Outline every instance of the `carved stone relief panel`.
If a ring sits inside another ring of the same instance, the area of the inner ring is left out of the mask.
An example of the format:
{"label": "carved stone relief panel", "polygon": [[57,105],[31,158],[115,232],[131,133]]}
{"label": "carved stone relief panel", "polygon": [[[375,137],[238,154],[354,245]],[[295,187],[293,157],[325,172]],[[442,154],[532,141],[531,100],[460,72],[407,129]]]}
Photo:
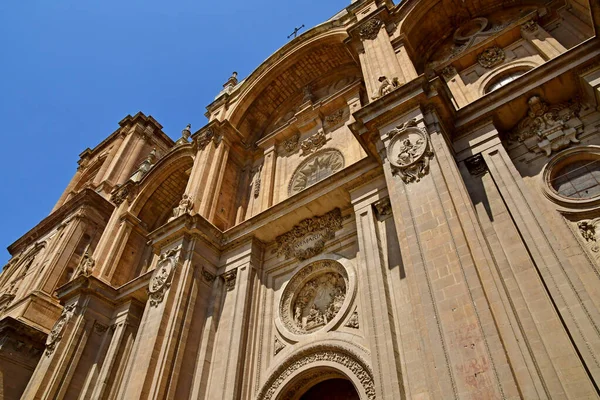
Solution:
{"label": "carved stone relief panel", "polygon": [[501,47],[494,46],[484,50],[481,54],[479,54],[477,58],[479,65],[487,69],[493,68],[495,66],[503,62],[506,57],[505,53]]}
{"label": "carved stone relief panel", "polygon": [[349,286],[348,274],[342,265],[332,260],[323,260],[310,264],[299,271],[290,281],[284,290],[280,303],[279,316],[285,328],[292,333],[298,335],[303,335],[312,333],[323,328],[336,318],[344,306]]}
{"label": "carved stone relief panel", "polygon": [[323,129],[319,129],[315,134],[304,140],[302,142],[300,146],[302,151],[301,155],[306,156],[311,154],[315,152],[321,148],[326,144],[327,140],[325,133]]}
{"label": "carved stone relief panel", "polygon": [[594,256],[594,258],[599,259],[600,257],[600,246],[598,242],[598,234],[600,227],[600,218],[596,218],[594,219],[584,220],[577,222],[577,229],[581,239],[585,246]]}
{"label": "carved stone relief panel", "polygon": [[62,314],[56,322],[48,336],[46,342],[46,355],[49,356],[55,351],[56,347],[62,338],[66,326],[71,319],[74,315],[76,307],[75,303],[66,306],[63,310]]}
{"label": "carved stone relief panel", "polygon": [[152,307],[157,307],[164,300],[165,292],[170,288],[172,275],[179,257],[181,245],[162,254],[161,255],[158,264],[150,281],[148,290],[149,296],[149,302]]}
{"label": "carved stone relief panel", "polygon": [[283,255],[287,258],[295,257],[300,260],[304,260],[312,257],[320,253],[324,249],[326,241],[334,238],[336,231],[342,228],[342,217],[340,209],[337,208],[321,216],[317,216],[303,220],[286,233],[276,237],[277,247],[273,252],[278,255]]}
{"label": "carved stone relief panel", "polygon": [[528,101],[529,108],[526,116],[520,121],[515,129],[509,133],[508,138],[509,143],[521,142],[526,146],[529,151],[538,153],[543,152],[546,156],[550,156],[553,151],[557,151],[565,148],[574,143],[579,143],[577,136],[583,129],[583,123],[578,117],[581,108],[581,104],[576,102],[572,102],[550,105],[538,96],[532,96]]}
{"label": "carved stone relief panel", "polygon": [[415,120],[411,120],[404,124],[400,125],[388,132],[388,136],[390,140],[387,150],[387,156],[390,162],[393,174],[400,176],[405,183],[417,182],[428,173],[430,159],[433,154],[430,149],[430,145],[427,135],[422,129],[418,127]]}
{"label": "carved stone relief panel", "polygon": [[314,154],[301,163],[292,176],[288,188],[288,194],[291,196],[324,179],[344,168],[344,158],[341,152],[335,149],[326,149]]}

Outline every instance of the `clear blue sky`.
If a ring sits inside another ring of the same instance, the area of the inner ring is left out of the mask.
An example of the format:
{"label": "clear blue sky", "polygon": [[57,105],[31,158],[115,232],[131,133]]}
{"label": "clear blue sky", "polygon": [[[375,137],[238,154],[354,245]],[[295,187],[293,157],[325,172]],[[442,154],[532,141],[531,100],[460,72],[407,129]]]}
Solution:
{"label": "clear blue sky", "polygon": [[92,148],[118,127],[118,123],[124,116],[141,111],[156,118],[170,137],[177,139],[184,125],[191,123],[194,130],[206,124],[205,109],[234,69],[242,80],[273,52],[287,42],[287,35],[304,23],[308,29],[328,19],[349,4],[351,0],[274,0],[242,1],[172,0],[168,1],[142,0],[5,0],[0,2],[0,117],[1,124],[0,169],[1,188],[0,205],[0,269],[10,257],[5,248],[46,217],[75,172],[79,153],[88,147]]}

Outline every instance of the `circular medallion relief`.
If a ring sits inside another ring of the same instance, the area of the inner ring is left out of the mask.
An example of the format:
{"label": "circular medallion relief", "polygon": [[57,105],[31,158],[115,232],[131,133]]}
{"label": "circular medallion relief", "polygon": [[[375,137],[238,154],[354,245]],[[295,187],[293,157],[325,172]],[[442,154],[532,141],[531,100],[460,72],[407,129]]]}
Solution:
{"label": "circular medallion relief", "polygon": [[346,269],[340,264],[331,260],[324,260],[315,262],[301,269],[290,281],[284,290],[280,304],[280,318],[285,328],[290,332],[297,335],[303,335],[312,333],[332,324],[340,319],[349,302],[349,279]]}
{"label": "circular medallion relief", "polygon": [[426,136],[417,128],[409,128],[395,134],[390,143],[388,150],[388,156],[391,164],[398,168],[405,168],[410,166],[420,160],[426,154],[428,142]]}

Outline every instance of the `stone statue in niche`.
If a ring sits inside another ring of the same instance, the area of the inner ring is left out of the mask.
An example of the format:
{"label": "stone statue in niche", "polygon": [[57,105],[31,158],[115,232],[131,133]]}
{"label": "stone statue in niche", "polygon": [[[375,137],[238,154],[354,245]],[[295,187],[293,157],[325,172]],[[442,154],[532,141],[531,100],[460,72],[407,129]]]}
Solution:
{"label": "stone statue in niche", "polygon": [[343,277],[334,272],[328,272],[312,279],[303,286],[300,290],[293,305],[294,315],[294,322],[297,328],[304,332],[310,332],[330,322],[339,312],[344,302],[346,294],[346,285]]}
{"label": "stone statue in niche", "polygon": [[191,212],[193,208],[193,204],[192,200],[190,196],[186,194],[184,194],[178,206],[173,209],[173,216],[168,220],[169,222],[177,218],[182,215],[187,214]]}
{"label": "stone statue in niche", "polygon": [[378,80],[380,84],[378,91],[376,95],[371,98],[374,100],[376,100],[390,93],[400,87],[400,83],[397,77],[393,78],[391,82],[386,76],[381,76]]}
{"label": "stone statue in niche", "polygon": [[583,122],[577,117],[582,106],[577,102],[570,102],[553,105],[549,105],[538,96],[532,96],[528,101],[529,110],[527,116],[522,119],[514,130],[508,134],[508,138],[509,142],[521,142],[526,146],[528,150],[536,153],[543,152],[549,157],[553,151],[560,150],[567,147],[572,143],[579,143],[577,136],[583,129]]}

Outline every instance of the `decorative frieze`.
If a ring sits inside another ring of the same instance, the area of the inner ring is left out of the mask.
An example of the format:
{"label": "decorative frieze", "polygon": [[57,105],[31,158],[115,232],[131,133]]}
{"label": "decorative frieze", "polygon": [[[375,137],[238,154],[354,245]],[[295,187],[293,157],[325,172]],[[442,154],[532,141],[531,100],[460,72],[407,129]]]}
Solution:
{"label": "decorative frieze", "polygon": [[193,209],[193,202],[191,196],[184,194],[178,206],[173,209],[173,215],[169,218],[169,222],[185,214],[190,214]]}
{"label": "decorative frieze", "polygon": [[538,96],[532,96],[528,101],[529,108],[527,116],[524,117],[513,131],[509,133],[508,138],[510,142],[522,142],[531,152],[543,152],[549,157],[553,151],[557,151],[567,147],[572,143],[579,143],[577,136],[583,129],[583,122],[577,117],[582,106],[576,102],[570,102],[553,105],[549,105]]}
{"label": "decorative frieze", "polygon": [[305,219],[295,226],[288,232],[276,238],[277,247],[274,252],[279,256],[283,255],[286,259],[294,257],[300,260],[304,260],[312,257],[322,252],[325,246],[326,241],[334,238],[336,231],[342,228],[342,217],[340,208],[337,208],[324,215]]}
{"label": "decorative frieze", "polygon": [[501,63],[505,60],[506,55],[502,48],[497,46],[493,46],[484,50],[477,58],[479,65],[487,69],[493,68],[495,66]]}
{"label": "decorative frieze", "polygon": [[53,354],[58,344],[62,338],[67,324],[74,315],[76,307],[76,303],[73,303],[65,306],[61,315],[54,325],[48,336],[45,344],[46,346],[46,354],[48,357]]}
{"label": "decorative frieze", "polygon": [[416,121],[414,119],[400,125],[388,132],[389,144],[387,148],[387,156],[389,160],[393,174],[400,176],[405,183],[417,182],[428,173],[430,160],[433,155],[430,149],[430,145],[427,135],[421,128],[417,127]]}
{"label": "decorative frieze", "polygon": [[150,281],[148,292],[149,292],[149,301],[151,306],[156,307],[164,300],[165,293],[171,287],[171,278],[174,270],[181,250],[181,245],[168,251],[160,256],[158,264]]}
{"label": "decorative frieze", "polygon": [[223,274],[222,277],[224,281],[226,290],[228,291],[232,291],[235,287],[237,276],[237,268]]}
{"label": "decorative frieze", "polygon": [[384,25],[380,19],[376,18],[371,18],[362,25],[359,31],[359,33],[361,40],[373,40],[377,37],[379,32]]}
{"label": "decorative frieze", "polygon": [[397,77],[392,78],[391,82],[386,76],[382,76],[377,79],[380,83],[376,96],[372,96],[372,100],[376,100],[386,95],[399,88],[401,84]]}
{"label": "decorative frieze", "polygon": [[305,156],[310,155],[318,150],[326,144],[327,140],[325,133],[323,129],[319,129],[315,134],[308,138],[302,141],[301,146],[302,154],[300,155]]}

